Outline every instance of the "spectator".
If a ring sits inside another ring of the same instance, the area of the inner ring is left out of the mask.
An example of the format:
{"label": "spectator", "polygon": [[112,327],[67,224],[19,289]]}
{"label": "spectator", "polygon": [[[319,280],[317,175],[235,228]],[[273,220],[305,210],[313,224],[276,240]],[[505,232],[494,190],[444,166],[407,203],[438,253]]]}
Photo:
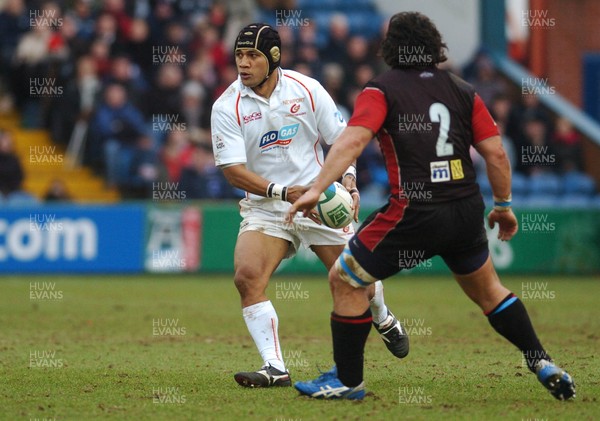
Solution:
{"label": "spectator", "polygon": [[29,22],[29,17],[23,0],[7,0],[4,4],[0,13],[0,77],[7,78],[9,73],[10,64],[20,37],[30,29]]}
{"label": "spectator", "polygon": [[77,29],[77,38],[82,40],[91,41],[94,35],[95,21],[91,6],[91,2],[87,0],[76,0],[71,11],[67,12],[67,15],[71,17],[75,21]]}
{"label": "spectator", "polygon": [[123,184],[121,189],[128,197],[141,199],[150,197],[153,183],[161,180],[162,167],[158,157],[155,151],[152,139],[146,135],[139,138],[133,153],[129,170],[129,175]]}
{"label": "spectator", "polygon": [[161,152],[161,161],[166,169],[168,181],[173,182],[179,181],[183,167],[190,163],[193,150],[186,131],[175,130],[168,133],[164,147]]}
{"label": "spectator", "polygon": [[109,74],[110,70],[110,44],[104,40],[98,39],[93,42],[90,47],[90,54],[94,61],[98,76],[101,78],[105,78]]}
{"label": "spectator", "polygon": [[556,120],[556,130],[553,137],[553,144],[556,149],[558,160],[563,170],[567,169],[582,171],[583,169],[583,164],[581,143],[581,139],[579,135],[575,130],[570,121],[564,117],[558,117]]}
{"label": "spectator", "polygon": [[556,155],[553,149],[549,144],[549,136],[546,123],[542,117],[533,115],[529,117],[524,123],[523,138],[517,142],[518,146],[518,154],[520,158],[517,165],[517,170],[525,174],[531,174],[539,172],[552,172],[556,171]]}
{"label": "spectator", "polygon": [[190,164],[183,169],[179,184],[179,189],[186,193],[186,199],[216,199],[235,198],[236,194],[224,177],[221,171],[215,166],[214,157],[212,153],[212,148],[209,144],[203,143],[199,143],[193,149],[193,153]]}
{"label": "spectator", "polygon": [[206,121],[205,102],[206,97],[205,90],[201,84],[195,81],[187,81],[182,88],[182,112],[183,118],[189,130],[207,127],[210,124]]}
{"label": "spectator", "polygon": [[[179,119],[181,109],[182,99],[180,89],[183,79],[183,72],[180,66],[173,64],[167,64],[160,67],[156,77],[154,87],[147,92],[143,101],[143,110],[147,120],[152,121],[160,116],[168,116],[172,119],[175,119],[179,122],[183,122]],[[158,137],[157,139],[160,145],[165,137],[160,133],[156,133]]]}
{"label": "spectator", "polygon": [[53,140],[58,143],[67,144],[70,138],[77,121],[87,122],[89,119],[98,100],[98,96],[100,91],[100,82],[96,74],[96,63],[91,56],[83,56],[77,61],[76,74],[76,79],[70,81],[66,84],[64,95],[57,99],[56,104],[51,114],[51,132]]}
{"label": "spectator", "polygon": [[476,74],[475,79],[471,81],[476,91],[486,105],[489,107],[493,99],[498,95],[507,91],[507,87],[504,81],[497,73],[490,58],[485,55],[478,56],[476,63]]}
{"label": "spectator", "polygon": [[53,35],[50,27],[45,25],[33,26],[33,30],[25,34],[20,40],[16,49],[13,72],[13,80],[11,84],[14,90],[17,105],[23,111],[23,119],[25,127],[33,127],[38,128],[43,126],[44,118],[40,104],[40,95],[30,95],[32,84],[35,89],[39,87],[43,92],[44,84],[44,78],[48,76],[50,49],[50,41]]}
{"label": "spectator", "polygon": [[150,34],[148,25],[146,21],[142,19],[134,19],[131,24],[130,36],[126,46],[126,50],[135,64],[139,66],[144,76],[144,80],[151,80],[152,72],[153,68],[152,51],[153,46],[150,40]]}
{"label": "spectator", "polygon": [[324,57],[327,62],[333,62],[337,63],[347,70],[349,61],[347,53],[347,43],[349,32],[349,28],[348,21],[346,16],[340,13],[332,15],[330,22],[328,43],[321,53],[321,57]]}
{"label": "spectator", "polygon": [[97,18],[96,23],[94,36],[95,40],[100,40],[106,43],[110,49],[116,48],[113,46],[117,40],[117,23],[115,19],[112,15],[107,13],[103,13]]}
{"label": "spectator", "polygon": [[218,72],[222,72],[225,67],[230,63],[230,54],[220,39],[218,30],[214,27],[209,25],[203,26],[205,27],[200,26],[201,30],[201,37],[197,42],[196,48],[205,52],[210,58],[217,71]]}
{"label": "spectator", "polygon": [[70,201],[72,200],[71,196],[68,191],[67,187],[63,179],[53,179],[50,184],[44,195],[44,202],[59,202]]}
{"label": "spectator", "polygon": [[25,176],[20,162],[18,157],[14,151],[14,144],[10,133],[0,131],[0,199],[3,199],[10,204],[28,204],[35,203],[35,199],[28,193],[22,190],[22,186]]}
{"label": "spectator", "polygon": [[125,183],[138,139],[146,134],[145,122],[140,111],[129,102],[125,88],[118,84],[111,84],[106,87],[103,102],[98,108],[91,125],[92,132],[96,137],[92,143],[95,153],[99,154],[98,146],[104,153],[104,158],[107,180],[109,185],[114,186]]}
{"label": "spectator", "polygon": [[145,80],[139,68],[136,64],[132,63],[129,57],[125,55],[118,55],[113,58],[111,63],[110,72],[107,76],[104,82],[106,84],[117,83],[125,87],[130,101],[138,107],[142,104],[142,97],[147,87]]}
{"label": "spectator", "polygon": [[344,70],[338,63],[327,63],[323,68],[323,76],[322,83],[324,87],[331,96],[336,104],[341,104],[344,100],[346,95],[344,81],[345,76],[344,74]]}

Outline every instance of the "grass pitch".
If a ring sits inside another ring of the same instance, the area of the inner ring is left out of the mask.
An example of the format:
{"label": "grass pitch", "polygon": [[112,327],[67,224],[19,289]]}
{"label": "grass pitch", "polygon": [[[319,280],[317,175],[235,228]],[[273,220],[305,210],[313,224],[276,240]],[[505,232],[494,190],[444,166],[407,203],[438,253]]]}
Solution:
{"label": "grass pitch", "polygon": [[[368,395],[363,402],[316,401],[298,396],[294,388],[250,389],[240,387],[233,381],[233,372],[258,368],[262,364],[242,319],[238,297],[229,276],[168,276],[102,277],[98,276],[4,277],[0,282],[0,420],[56,419],[235,420],[240,419],[293,420],[434,420],[438,419],[533,420],[591,420],[600,418],[599,348],[600,314],[598,307],[600,280],[590,278],[504,277],[505,284],[522,296],[543,343],[557,362],[571,373],[578,387],[575,402],[557,402],[524,367],[519,352],[493,331],[482,314],[449,277],[400,277],[386,282],[386,302],[411,332],[411,352],[404,361],[393,358],[373,330],[367,344],[365,373]],[[282,348],[294,381],[315,378],[318,366],[327,371],[332,364],[329,327],[330,297],[325,276],[317,278],[274,277],[268,291],[279,315]]]}

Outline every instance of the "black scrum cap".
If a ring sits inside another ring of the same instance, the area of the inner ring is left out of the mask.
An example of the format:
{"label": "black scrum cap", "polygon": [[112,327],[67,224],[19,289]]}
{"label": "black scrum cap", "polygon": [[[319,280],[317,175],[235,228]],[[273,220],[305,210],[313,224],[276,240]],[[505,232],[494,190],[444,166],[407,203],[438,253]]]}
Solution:
{"label": "black scrum cap", "polygon": [[267,77],[279,66],[281,55],[281,41],[278,32],[269,25],[260,23],[253,23],[243,28],[238,35],[235,42],[234,52],[242,48],[246,49],[248,48],[257,50],[267,59],[269,66]]}

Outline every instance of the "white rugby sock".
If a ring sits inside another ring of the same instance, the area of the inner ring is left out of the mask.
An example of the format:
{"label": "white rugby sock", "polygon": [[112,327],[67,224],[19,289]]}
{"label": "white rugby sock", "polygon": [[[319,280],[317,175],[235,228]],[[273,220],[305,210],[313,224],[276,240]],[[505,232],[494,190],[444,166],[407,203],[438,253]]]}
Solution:
{"label": "white rugby sock", "polygon": [[381,281],[376,281],[374,285],[375,285],[375,292],[373,297],[370,301],[370,307],[372,314],[373,320],[375,323],[380,324],[385,320],[388,314],[388,310],[386,305],[385,305],[383,293],[383,285]]}
{"label": "white rugby sock", "polygon": [[265,366],[270,365],[281,371],[286,371],[282,356],[278,335],[278,318],[271,301],[265,301],[243,308],[243,316],[249,331],[263,360]]}

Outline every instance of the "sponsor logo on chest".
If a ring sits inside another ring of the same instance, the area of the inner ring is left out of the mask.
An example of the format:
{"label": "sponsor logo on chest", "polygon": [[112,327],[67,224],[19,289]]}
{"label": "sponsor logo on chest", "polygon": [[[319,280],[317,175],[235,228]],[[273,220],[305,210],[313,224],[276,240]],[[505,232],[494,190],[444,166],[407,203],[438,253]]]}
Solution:
{"label": "sponsor logo on chest", "polygon": [[244,124],[247,124],[253,121],[254,121],[258,120],[262,118],[262,114],[260,111],[256,111],[248,115],[244,115],[243,118]]}
{"label": "sponsor logo on chest", "polygon": [[288,125],[282,127],[278,130],[269,131],[261,136],[259,146],[262,152],[270,149],[275,146],[288,146],[293,140],[294,136],[298,133],[299,127],[299,122],[294,124]]}

